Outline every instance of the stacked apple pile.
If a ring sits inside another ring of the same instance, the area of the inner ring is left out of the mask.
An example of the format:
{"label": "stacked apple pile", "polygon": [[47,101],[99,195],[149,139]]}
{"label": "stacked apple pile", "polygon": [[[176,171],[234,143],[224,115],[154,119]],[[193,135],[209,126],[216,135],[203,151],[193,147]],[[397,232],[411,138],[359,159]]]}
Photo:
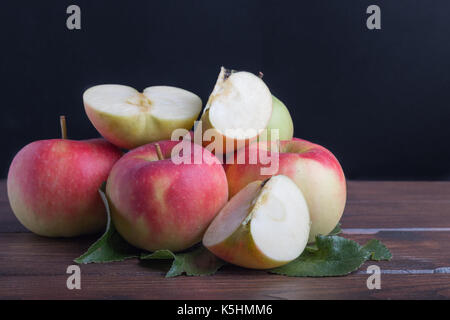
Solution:
{"label": "stacked apple pile", "polygon": [[[82,141],[68,140],[65,133],[62,139],[36,141],[24,147],[15,157],[9,170],[7,186],[11,207],[22,224],[36,234],[55,237],[69,237],[98,232],[106,227],[106,213],[97,189],[106,180],[106,194],[113,224],[122,238],[135,247],[152,252],[160,250],[183,251],[202,241],[204,247],[225,261],[248,268],[265,269],[282,266],[299,257],[309,242],[314,242],[317,235],[327,235],[337,226],[343,212],[346,200],[346,182],[340,164],[330,151],[316,144],[293,137],[293,123],[287,107],[271,94],[262,78],[250,73],[230,71],[223,68],[201,116],[201,123],[189,137],[200,134],[204,139],[202,144],[187,138],[181,141],[170,141],[171,136],[175,129],[191,130],[202,109],[202,102],[197,95],[182,89],[165,86],[148,87],[142,93],[130,87],[119,85],[99,85],[86,90],[83,96],[85,110],[93,125],[104,138]],[[258,160],[252,163],[249,158],[252,152],[268,154],[277,161],[276,171],[268,173],[263,170],[271,165]],[[192,160],[178,165],[172,159],[175,149],[181,150]],[[211,148],[205,139],[212,136],[230,148],[225,149]],[[242,151],[244,155],[244,164],[236,161]],[[271,136],[272,130],[278,130],[278,138]],[[123,155],[121,149],[131,150]],[[67,130],[63,121],[63,134]],[[200,156],[201,164],[195,161]]]}

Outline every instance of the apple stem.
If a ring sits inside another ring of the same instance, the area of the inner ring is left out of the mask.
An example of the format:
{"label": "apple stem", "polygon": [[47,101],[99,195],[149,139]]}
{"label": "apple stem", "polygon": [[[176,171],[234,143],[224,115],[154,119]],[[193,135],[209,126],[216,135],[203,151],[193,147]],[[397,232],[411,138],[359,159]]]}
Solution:
{"label": "apple stem", "polygon": [[66,119],[64,115],[61,115],[60,118],[61,135],[62,140],[63,139],[67,139],[67,130]]}
{"label": "apple stem", "polygon": [[164,159],[159,143],[155,143],[155,145],[159,161],[160,160],[164,160]]}

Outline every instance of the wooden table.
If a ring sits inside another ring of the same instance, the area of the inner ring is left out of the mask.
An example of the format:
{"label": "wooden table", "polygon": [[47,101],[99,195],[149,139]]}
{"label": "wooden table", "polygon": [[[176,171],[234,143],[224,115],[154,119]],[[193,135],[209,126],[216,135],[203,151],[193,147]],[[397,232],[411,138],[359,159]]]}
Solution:
{"label": "wooden table", "polygon": [[[394,257],[390,262],[368,262],[357,272],[344,277],[322,278],[292,278],[227,266],[213,276],[164,278],[164,272],[168,266],[165,262],[159,262],[156,266],[134,260],[115,263],[81,265],[81,290],[67,290],[66,285],[67,275],[66,270],[74,258],[82,254],[96,238],[90,237],[71,239],[48,239],[26,232],[13,215],[7,199],[5,181],[0,181],[0,299],[46,299],[50,298],[65,299],[89,298],[102,299],[343,299],[450,299],[450,182],[361,182],[352,181],[348,183],[348,201],[342,222],[344,236],[362,243],[371,238],[378,238],[391,249]],[[365,284],[369,275],[365,272],[370,264],[377,264],[382,270],[380,290],[369,290]]]}

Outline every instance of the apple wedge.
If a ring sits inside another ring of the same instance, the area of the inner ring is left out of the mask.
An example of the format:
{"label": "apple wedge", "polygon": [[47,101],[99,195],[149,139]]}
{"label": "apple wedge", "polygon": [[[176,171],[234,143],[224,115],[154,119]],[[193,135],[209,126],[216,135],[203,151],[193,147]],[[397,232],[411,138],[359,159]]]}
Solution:
{"label": "apple wedge", "polygon": [[256,181],[249,184],[232,198],[216,217],[208,228],[203,238],[203,245],[213,253],[227,262],[247,268],[262,269],[274,268],[288,263],[298,257],[305,248],[309,237],[310,221],[308,207],[301,191],[291,179],[283,175],[277,175],[263,182]]}
{"label": "apple wedge", "polygon": [[[215,86],[210,96],[202,116],[202,126],[204,145],[208,150],[219,154],[223,154],[234,151],[240,145],[244,145],[250,141],[255,140],[258,136],[267,126],[271,117],[272,111],[272,97],[268,88],[261,78],[249,72],[228,70],[222,67]],[[228,143],[230,148],[226,149],[227,143]]]}
{"label": "apple wedge", "polygon": [[88,117],[94,126],[102,136],[112,143],[121,148],[130,149],[152,142],[170,139],[173,131],[180,128],[191,129],[202,108],[202,100],[196,95],[183,89],[167,86],[155,86],[147,88],[141,93],[129,86],[110,84],[93,86],[86,90],[83,95],[84,106]]}

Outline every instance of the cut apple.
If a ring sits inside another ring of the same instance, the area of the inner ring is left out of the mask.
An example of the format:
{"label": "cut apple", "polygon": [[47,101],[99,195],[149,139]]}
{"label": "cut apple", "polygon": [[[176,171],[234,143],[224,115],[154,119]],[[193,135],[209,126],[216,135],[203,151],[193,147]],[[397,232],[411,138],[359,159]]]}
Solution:
{"label": "cut apple", "polygon": [[230,200],[215,218],[207,230],[203,238],[203,244],[212,252],[225,261],[244,267],[258,269],[265,269],[277,267],[288,263],[298,257],[305,249],[308,239],[310,227],[310,220],[308,207],[301,191],[291,179],[283,175],[279,175],[271,178],[265,182],[257,181],[250,183]]}
{"label": "cut apple", "polygon": [[173,131],[178,128],[191,129],[202,108],[202,100],[196,95],[183,89],[167,86],[155,86],[147,88],[141,93],[129,86],[109,84],[94,86],[85,91],[83,95],[84,104],[87,115],[100,134],[112,143],[122,148],[131,149],[151,142],[170,139]]}
{"label": "cut apple", "polygon": [[[231,71],[222,67],[215,86],[210,96],[202,117],[202,129],[204,134],[206,130],[213,129],[208,134],[204,135],[205,142],[204,143],[205,147],[212,143],[208,140],[220,139],[223,147],[213,143],[215,153],[224,153],[233,151],[236,147],[237,142],[241,141],[244,143],[256,139],[261,132],[265,129],[269,122],[272,112],[272,97],[268,88],[261,78],[251,73],[242,71]],[[233,150],[226,150],[225,148],[227,142],[233,146]],[[211,135],[215,139],[210,139]]]}

